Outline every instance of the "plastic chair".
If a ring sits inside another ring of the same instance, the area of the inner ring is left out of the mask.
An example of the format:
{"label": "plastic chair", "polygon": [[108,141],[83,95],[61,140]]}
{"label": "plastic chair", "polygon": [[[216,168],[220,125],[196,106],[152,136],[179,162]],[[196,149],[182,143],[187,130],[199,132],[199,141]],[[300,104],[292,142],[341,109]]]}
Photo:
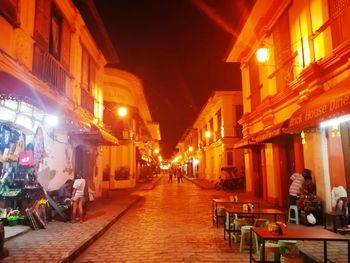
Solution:
{"label": "plastic chair", "polygon": [[340,226],[343,227],[346,225],[347,221],[347,214],[348,198],[346,197],[342,197],[338,199],[336,205],[335,210],[334,210],[330,212],[326,212],[324,216],[324,228],[327,228],[327,219],[330,218],[332,222],[333,226],[333,232],[337,232],[338,225],[337,222],[340,221]]}
{"label": "plastic chair", "polygon": [[244,226],[248,225],[248,223],[246,219],[244,218],[236,218],[233,223],[233,229],[234,229],[233,233],[233,237],[236,243],[240,242],[241,236],[241,227]]}
{"label": "plastic chair", "polygon": [[265,245],[265,259],[262,258],[262,244],[259,250],[259,255],[261,263],[262,262],[279,262],[280,258],[280,248],[279,244],[270,242],[266,242]]}
{"label": "plastic chair", "polygon": [[[250,249],[250,235],[251,231],[249,230],[254,226],[250,226],[246,225],[241,227],[241,233],[240,248],[240,252],[247,251],[251,250]],[[253,233],[254,234],[252,237],[252,247],[255,252],[257,252],[257,239],[255,234]]]}
{"label": "plastic chair", "polygon": [[288,223],[292,223],[290,222],[293,221],[296,223],[294,224],[299,224],[300,220],[299,222],[299,211],[297,205],[290,205],[288,215]]}

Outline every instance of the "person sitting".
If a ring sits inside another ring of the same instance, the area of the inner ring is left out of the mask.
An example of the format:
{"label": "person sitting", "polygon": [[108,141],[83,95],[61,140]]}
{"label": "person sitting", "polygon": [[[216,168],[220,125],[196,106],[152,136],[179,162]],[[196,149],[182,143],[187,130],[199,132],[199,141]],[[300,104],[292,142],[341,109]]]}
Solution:
{"label": "person sitting", "polygon": [[69,179],[57,190],[58,202],[61,204],[66,204],[68,200],[69,201],[72,196],[72,192],[73,180]]}
{"label": "person sitting", "polygon": [[312,178],[310,174],[305,174],[304,178],[304,182],[301,189],[301,194],[304,195],[316,194],[316,187],[314,183],[313,182]]}
{"label": "person sitting", "polygon": [[311,172],[310,170],[305,168],[302,173],[297,173],[297,172],[291,175],[290,179],[289,198],[290,205],[296,205],[298,198],[301,193],[301,191],[303,184],[305,180],[304,178],[306,175],[310,175],[311,177]]}

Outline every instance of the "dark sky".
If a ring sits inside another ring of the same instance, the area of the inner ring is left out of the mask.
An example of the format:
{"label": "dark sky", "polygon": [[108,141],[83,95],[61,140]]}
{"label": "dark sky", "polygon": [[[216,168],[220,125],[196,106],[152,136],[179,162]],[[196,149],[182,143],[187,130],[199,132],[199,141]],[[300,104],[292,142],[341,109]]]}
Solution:
{"label": "dark sky", "polygon": [[244,3],[253,1],[233,0],[95,0],[96,5],[115,46],[121,62],[119,67],[136,75],[142,80],[153,120],[160,123],[162,140],[160,144],[163,157],[170,158],[175,149],[176,144],[183,134],[186,128],[192,125],[197,115],[213,90],[241,90],[241,82],[239,65],[231,63],[225,63],[224,60],[234,38],[232,32],[206,15],[198,6],[201,2],[210,7],[211,11],[232,28],[238,28],[242,23],[242,15],[244,11]]}

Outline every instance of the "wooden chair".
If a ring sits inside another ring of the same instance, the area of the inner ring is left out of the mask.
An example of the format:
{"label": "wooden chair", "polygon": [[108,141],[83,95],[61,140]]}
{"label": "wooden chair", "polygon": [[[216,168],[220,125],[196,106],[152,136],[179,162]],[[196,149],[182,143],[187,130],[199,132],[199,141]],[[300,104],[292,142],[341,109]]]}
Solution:
{"label": "wooden chair", "polygon": [[[344,227],[347,223],[347,214],[348,198],[346,197],[342,197],[337,200],[336,207],[332,211],[324,213],[324,228],[327,228],[327,222],[329,218],[332,223],[333,227],[333,232],[337,232],[338,226],[337,222],[339,221],[340,223],[340,227]],[[342,202],[341,207],[340,204],[339,206],[340,202]]]}

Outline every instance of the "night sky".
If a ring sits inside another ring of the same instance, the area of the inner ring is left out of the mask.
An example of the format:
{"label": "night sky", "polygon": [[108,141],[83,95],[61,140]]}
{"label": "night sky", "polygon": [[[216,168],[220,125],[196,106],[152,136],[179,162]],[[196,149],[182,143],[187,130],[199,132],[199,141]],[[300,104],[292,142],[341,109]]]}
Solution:
{"label": "night sky", "polygon": [[[241,82],[239,65],[224,62],[227,53],[234,39],[234,34],[231,29],[238,29],[243,21],[242,15],[246,12],[244,3],[254,1],[232,0],[94,0],[114,44],[120,59],[119,68],[126,70],[136,75],[142,80],[153,120],[160,123],[162,140],[160,144],[163,157],[170,158],[175,150],[176,144],[183,134],[186,128],[192,126],[197,115],[211,94],[215,90],[241,90]],[[210,18],[200,7],[203,2],[214,15]],[[220,18],[221,23],[213,22],[218,20],[212,18],[216,16]],[[224,27],[225,23],[230,29]]]}

